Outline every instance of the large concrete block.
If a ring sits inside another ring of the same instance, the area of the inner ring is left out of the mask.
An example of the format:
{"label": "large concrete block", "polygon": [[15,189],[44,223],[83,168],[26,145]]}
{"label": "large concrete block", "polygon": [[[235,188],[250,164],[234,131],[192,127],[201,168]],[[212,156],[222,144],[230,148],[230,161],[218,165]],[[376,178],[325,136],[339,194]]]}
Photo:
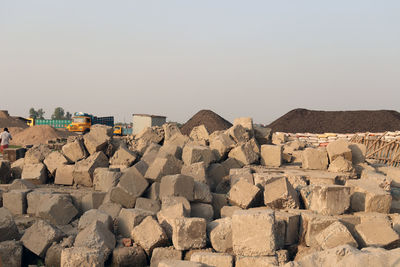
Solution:
{"label": "large concrete block", "polygon": [[149,165],[155,160],[158,154],[160,149],[161,149],[161,145],[154,143],[150,143],[152,144],[149,144],[144,152],[142,157],[141,160],[145,162]]}
{"label": "large concrete block", "polygon": [[267,144],[270,143],[271,139],[271,128],[263,127],[257,125],[253,125],[254,131],[254,136],[257,142],[261,145]]}
{"label": "large concrete block", "polygon": [[253,210],[248,210],[235,212],[232,218],[232,233],[233,251],[236,255],[245,256],[261,256],[274,255],[276,247],[276,242],[274,230],[275,219],[274,212],[266,209],[262,210],[261,209]]}
{"label": "large concrete block", "polygon": [[9,161],[1,160],[0,161],[0,184],[8,184],[11,180],[11,165]]}
{"label": "large concrete block", "polygon": [[161,208],[161,204],[159,200],[156,200],[140,197],[136,199],[135,208],[149,211],[155,213],[159,212]]}
{"label": "large concrete block", "polygon": [[45,159],[51,152],[47,145],[40,144],[42,145],[36,145],[29,149],[28,150],[25,155],[25,164],[34,164],[43,163],[43,162]]}
{"label": "large concrete block", "polygon": [[64,225],[70,223],[73,218],[78,214],[78,211],[72,203],[72,200],[70,196],[65,194],[45,194],[40,198],[40,202],[37,207],[36,214],[39,217],[47,220],[53,224],[60,225]]}
{"label": "large concrete block", "polygon": [[311,185],[301,189],[301,195],[305,204],[306,208],[324,215],[337,215],[342,214],[349,209],[350,205],[350,187],[346,186],[334,185]]}
{"label": "large concrete block", "polygon": [[164,132],[165,137],[164,141],[167,142],[168,142],[170,138],[174,136],[175,134],[179,134],[182,135],[180,130],[177,124],[175,123],[166,123],[162,125]]}
{"label": "large concrete block", "polygon": [[187,218],[181,217],[183,218],[176,218],[173,224],[173,231],[172,240],[174,247],[178,250],[185,250],[197,248],[202,248],[206,246],[206,220],[202,218]]}
{"label": "large concrete block", "polygon": [[235,266],[238,267],[254,267],[258,266],[267,267],[274,267],[279,266],[277,258],[275,256],[271,256],[251,257],[246,257],[240,256],[236,258],[236,262]]}
{"label": "large concrete block", "polygon": [[328,156],[326,151],[322,149],[312,148],[307,148],[303,151],[302,156],[302,168],[304,169],[319,170],[326,170],[328,166]]}
{"label": "large concrete block", "polygon": [[355,226],[355,228],[361,240],[361,247],[371,246],[378,247],[383,247],[389,249],[396,247],[398,247],[399,243],[399,235],[392,228],[390,224],[383,224],[378,221],[369,221],[363,222]]}
{"label": "large concrete block", "polygon": [[163,260],[181,260],[182,258],[182,251],[177,250],[172,247],[158,247],[153,250],[150,263],[150,267],[158,267],[159,262]]}
{"label": "large concrete block", "polygon": [[217,186],[229,173],[222,164],[218,163],[214,163],[210,165],[206,172],[207,182],[210,188],[210,190],[214,192]]}
{"label": "large concrete block", "polygon": [[148,170],[146,171],[145,178],[146,178],[153,181],[158,181],[164,176],[169,175],[180,174],[183,163],[172,155],[166,155],[168,156],[161,157],[157,157],[149,166]]}
{"label": "large concrete block", "polygon": [[208,265],[196,262],[187,261],[177,260],[163,260],[159,262],[158,267],[211,267]]}
{"label": "large concrete block", "polygon": [[327,150],[330,162],[333,162],[336,158],[340,156],[349,161],[352,162],[352,151],[349,146],[350,144],[347,140],[341,139],[328,143]]}
{"label": "large concrete block", "polygon": [[209,139],[209,135],[208,131],[204,125],[200,125],[195,127],[194,127],[191,132],[189,136],[191,138],[195,141],[208,141]]}
{"label": "large concrete block", "polygon": [[168,242],[168,238],[164,230],[154,218],[150,216],[148,216],[137,226],[133,229],[131,234],[134,241],[138,244],[145,250],[148,255],[152,255],[151,254],[154,248],[159,247],[165,246]]}
{"label": "large concrete block", "polygon": [[56,171],[59,167],[68,163],[68,161],[63,154],[58,151],[54,151],[49,154],[49,156],[48,154],[44,160],[44,163],[51,175],[55,176]]}
{"label": "large concrete block", "polygon": [[21,239],[22,243],[23,243],[24,247],[28,249],[36,255],[43,258],[45,255],[47,250],[53,242],[58,242],[63,236],[62,232],[45,221],[39,220],[26,230],[24,234]]}
{"label": "large concrete block", "polygon": [[234,168],[229,170],[229,177],[231,186],[232,186],[237,182],[242,179],[247,181],[248,183],[253,184],[254,184],[254,177],[252,172],[250,168]]}
{"label": "large concrete block", "polygon": [[62,147],[62,151],[65,156],[68,160],[72,162],[76,162],[83,159],[87,156],[87,153],[84,147],[83,142],[82,140],[75,140],[75,141],[68,143]]}
{"label": "large concrete block", "polygon": [[101,152],[96,152],[94,153],[86,159],[80,161],[75,164],[75,168],[73,172],[74,180],[75,183],[78,184],[85,186],[91,187],[93,184],[93,175],[96,168],[104,167],[108,167],[109,165],[107,156],[102,152],[100,151]]}
{"label": "large concrete block", "polygon": [[194,181],[194,193],[193,200],[194,202],[207,203],[211,203],[212,201],[212,195],[209,186],[205,184],[200,182]]}
{"label": "large concrete block", "polygon": [[194,196],[194,181],[193,177],[188,176],[180,174],[176,174],[178,175],[168,175],[161,178],[160,191],[160,197],[179,196],[185,197],[187,200],[192,201]]}
{"label": "large concrete block", "polygon": [[98,210],[103,212],[111,216],[114,221],[116,221],[118,216],[119,215],[122,208],[122,206],[121,205],[117,203],[108,202],[101,204],[98,208]]}
{"label": "large concrete block", "polygon": [[225,253],[232,253],[233,249],[232,236],[232,219],[229,217],[225,217],[227,218],[218,219],[207,224],[207,234],[210,241],[212,247],[215,251]]}
{"label": "large concrete block", "polygon": [[157,156],[160,157],[168,155],[171,155],[175,157],[180,160],[182,159],[182,147],[176,144],[170,143],[166,143],[168,144],[165,144],[161,147]]}
{"label": "large concrete block", "polygon": [[339,222],[334,222],[318,234],[315,238],[315,241],[316,239],[318,245],[322,247],[322,249],[328,249],[343,245],[349,245],[355,247],[359,246],[358,245],[356,241],[353,237],[352,235],[346,227],[346,226]]}
{"label": "large concrete block", "polygon": [[181,170],[181,174],[193,177],[195,181],[201,182],[206,184],[208,183],[207,170],[206,166],[204,162],[199,162],[189,165],[184,165]]}
{"label": "large concrete block", "polygon": [[222,133],[214,135],[210,136],[209,144],[210,142],[210,148],[216,155],[216,156],[218,160],[225,159],[227,156],[230,150],[234,147],[235,143],[229,136],[229,135]]}
{"label": "large concrete block", "polygon": [[2,207],[1,209],[0,207],[0,242],[19,238],[19,234],[18,229],[13,218],[13,217],[12,213],[8,210],[6,208]]}
{"label": "large concrete block", "polygon": [[127,209],[123,208],[119,213],[117,220],[118,226],[118,233],[124,237],[130,237],[133,229],[143,221],[146,217],[150,216],[154,216],[154,213],[151,212],[146,210],[138,209]]}
{"label": "large concrete block", "polygon": [[212,193],[212,204],[214,211],[214,218],[220,218],[221,216],[221,212],[223,207],[228,205],[228,196],[225,194]]}
{"label": "large concrete block", "polygon": [[267,182],[264,188],[264,202],[265,206],[275,209],[296,208],[300,207],[298,195],[296,191],[289,182],[286,177],[281,177],[279,178],[274,178],[268,181]]}
{"label": "large concrete block", "polygon": [[254,129],[253,128],[253,119],[250,117],[241,117],[239,118],[235,118],[234,121],[233,125],[240,125],[244,127],[245,129],[251,133],[252,133]]}
{"label": "large concrete block", "polygon": [[350,172],[354,170],[353,165],[352,167],[352,162],[343,158],[344,157],[336,157],[335,160],[332,161],[329,166],[328,171],[333,172]]}
{"label": "large concrete block", "polygon": [[207,222],[212,221],[212,220],[214,217],[214,210],[212,205],[204,203],[192,203],[191,206],[191,217],[195,217],[204,218]]}
{"label": "large concrete block", "polygon": [[113,232],[114,231],[113,222],[111,216],[103,212],[96,209],[91,209],[83,214],[79,219],[78,228],[79,231],[82,230],[87,227],[95,221],[98,221],[104,224],[109,230]]}
{"label": "large concrete block", "polygon": [[32,190],[28,189],[24,189],[20,190],[12,190],[3,194],[3,207],[7,208],[13,215],[24,214],[26,213],[27,207],[27,198],[26,200],[27,194]]}
{"label": "large concrete block", "polygon": [[[21,179],[21,177],[24,165],[24,158],[21,158],[11,163],[11,177],[14,179]],[[4,174],[2,174],[1,168],[2,161],[0,161],[0,177],[3,177],[4,180],[7,176],[4,176]]]}
{"label": "large concrete block", "polygon": [[122,173],[118,171],[118,169],[101,168],[97,168],[94,172],[94,176],[93,181],[94,190],[98,191],[107,192],[113,187],[117,186],[118,183],[122,174]]}
{"label": "large concrete block", "polygon": [[47,180],[47,171],[45,166],[43,163],[31,164],[27,164],[25,163],[21,176],[22,179],[28,180],[33,183],[36,184],[45,184]]}
{"label": "large concrete block", "polygon": [[23,190],[34,189],[38,187],[29,181],[28,180],[16,179],[8,186],[8,189],[9,191],[14,190]]}
{"label": "large concrete block", "polygon": [[104,267],[104,262],[106,259],[105,255],[98,249],[85,247],[75,247],[71,248],[66,248],[62,250],[61,257],[61,267],[74,267],[78,266],[85,267]]}
{"label": "large concrete block", "polygon": [[256,186],[247,182],[247,181],[243,180],[239,180],[237,183],[232,186],[230,191],[229,192],[229,200],[231,204],[236,205],[242,208],[247,208],[251,207],[255,205],[259,202],[259,199],[261,194],[261,190]]}
{"label": "large concrete block", "polygon": [[240,164],[244,165],[248,165],[252,164],[257,163],[259,159],[260,153],[258,146],[254,140],[255,139],[251,139],[251,140],[245,143],[241,143],[239,144],[229,152],[228,157],[231,158],[236,159]]}
{"label": "large concrete block", "polygon": [[137,159],[137,154],[123,146],[120,146],[119,148],[110,159],[110,164],[112,167],[119,168],[123,169],[132,166],[136,159]]}
{"label": "large concrete block", "polygon": [[207,167],[213,162],[216,160],[215,156],[211,149],[209,147],[196,145],[191,145],[187,144],[183,149],[182,155],[182,159],[185,165],[190,165],[194,163],[200,162],[204,162],[205,166]]}
{"label": "large concrete block", "polygon": [[366,150],[367,152],[366,146],[363,144],[355,143],[351,143],[350,142],[349,147],[352,153],[352,163],[355,164],[359,164],[365,162]]}
{"label": "large concrete block", "polygon": [[135,244],[132,245],[134,246],[128,247],[118,247],[113,250],[111,266],[116,267],[143,267],[147,266],[147,256],[145,252],[139,245]]}
{"label": "large concrete block", "polygon": [[230,217],[232,217],[235,211],[239,210],[243,210],[239,207],[235,206],[223,206],[220,211],[221,218]]}
{"label": "large concrete block", "polygon": [[261,164],[270,167],[278,167],[282,165],[282,155],[283,147],[280,145],[262,145],[261,148]]}
{"label": "large concrete block", "polygon": [[286,143],[288,140],[288,135],[286,133],[280,132],[274,132],[272,135],[272,144],[278,145]]}
{"label": "large concrete block", "polygon": [[56,184],[67,185],[73,185],[73,183],[74,179],[73,174],[75,167],[75,165],[62,165],[57,167],[57,171],[55,177],[54,183]]}
{"label": "large concrete block", "polygon": [[22,266],[22,260],[23,248],[20,242],[14,240],[12,241],[8,241],[0,242],[0,266],[9,267],[18,267]]}
{"label": "large concrete block", "polygon": [[[314,213],[310,211],[306,211],[298,210],[296,214],[300,214],[300,242],[304,242],[308,246],[313,246],[316,242],[315,237],[322,231],[330,225],[339,220],[336,218],[331,216],[327,216]],[[292,213],[293,209],[288,213]]]}
{"label": "large concrete block", "polygon": [[222,253],[204,252],[195,252],[197,253],[193,253],[191,257],[191,261],[206,264],[211,266],[222,267],[233,267],[234,261],[234,259],[232,255]]}
{"label": "large concrete block", "polygon": [[38,208],[40,205],[43,197],[44,198],[47,200],[51,194],[50,192],[46,192],[35,190],[27,194],[27,214],[32,215],[37,215]]}
{"label": "large concrete block", "polygon": [[250,140],[251,136],[249,132],[246,128],[239,124],[232,126],[231,128],[227,130],[227,132],[232,139],[237,143],[246,142]]}
{"label": "large concrete block", "polygon": [[84,135],[84,143],[87,150],[90,154],[94,154],[95,152],[104,151],[107,147],[108,144],[111,140],[111,138],[113,134],[113,128],[109,126],[97,124],[92,126],[89,133]]}
{"label": "large concrete block", "polygon": [[275,211],[275,218],[276,222],[279,221],[283,221],[285,225],[284,244],[284,245],[289,246],[298,243],[299,239],[299,233],[300,215],[296,214],[291,214],[287,212],[279,211]]}

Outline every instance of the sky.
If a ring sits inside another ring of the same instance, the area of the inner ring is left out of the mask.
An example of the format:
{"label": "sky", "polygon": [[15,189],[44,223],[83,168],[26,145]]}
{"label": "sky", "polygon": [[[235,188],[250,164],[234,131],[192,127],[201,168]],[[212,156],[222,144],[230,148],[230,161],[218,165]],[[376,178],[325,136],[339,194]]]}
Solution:
{"label": "sky", "polygon": [[45,109],[45,117],[50,117],[56,107],[62,107],[69,112],[84,111],[99,116],[115,116],[116,121],[131,122],[133,113],[144,113],[167,116],[168,121],[185,122],[201,109],[210,109],[231,122],[238,117],[252,117],[255,123],[268,124],[296,107],[320,110],[400,109],[400,0],[351,0],[322,1],[318,0],[286,1],[254,0],[206,0],[198,1],[176,0],[116,0],[1,0],[0,7],[0,109],[8,110],[11,115],[27,117],[30,107]]}

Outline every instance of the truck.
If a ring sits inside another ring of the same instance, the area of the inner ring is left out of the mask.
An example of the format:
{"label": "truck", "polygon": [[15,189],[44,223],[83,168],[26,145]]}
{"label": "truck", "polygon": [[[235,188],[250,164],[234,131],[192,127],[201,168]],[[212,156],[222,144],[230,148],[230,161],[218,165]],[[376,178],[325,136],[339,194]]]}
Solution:
{"label": "truck", "polygon": [[114,130],[113,134],[118,136],[122,136],[131,135],[132,133],[132,128],[126,127],[120,125],[116,125],[115,127],[114,125]]}
{"label": "truck", "polygon": [[48,125],[54,128],[66,128],[70,123],[71,125],[72,120],[59,120],[45,119],[41,119],[27,118],[27,124],[28,126],[41,125]]}
{"label": "truck", "polygon": [[105,125],[113,127],[114,125],[114,118],[113,116],[101,117],[94,116],[91,114],[80,112],[75,112],[73,117],[72,118],[72,122],[67,126],[67,130],[71,132],[85,133],[89,132],[92,125],[99,124]]}

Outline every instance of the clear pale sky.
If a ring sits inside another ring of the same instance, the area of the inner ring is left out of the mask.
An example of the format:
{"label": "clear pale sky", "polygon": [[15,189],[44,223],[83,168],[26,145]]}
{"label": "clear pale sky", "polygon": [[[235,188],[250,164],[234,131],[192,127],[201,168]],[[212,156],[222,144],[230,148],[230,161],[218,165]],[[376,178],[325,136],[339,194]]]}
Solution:
{"label": "clear pale sky", "polygon": [[400,0],[351,0],[324,1],[318,0],[287,1],[187,0],[132,1],[86,0],[1,0],[0,5],[0,109],[7,109],[12,115],[27,116],[30,107],[45,109],[48,118],[58,105],[71,112],[82,111],[102,116],[114,115],[118,121],[131,122],[131,113],[147,113],[168,116],[167,120],[184,122],[201,109],[210,109],[231,121],[236,117],[251,116],[255,122],[268,124],[290,110],[298,107],[321,110],[400,109]]}

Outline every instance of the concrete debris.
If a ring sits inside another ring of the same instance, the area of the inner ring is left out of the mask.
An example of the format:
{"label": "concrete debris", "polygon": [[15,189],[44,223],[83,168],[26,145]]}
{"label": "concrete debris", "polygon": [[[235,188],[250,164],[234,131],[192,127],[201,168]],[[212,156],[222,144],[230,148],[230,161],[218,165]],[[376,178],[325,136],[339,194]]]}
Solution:
{"label": "concrete debris", "polygon": [[0,184],[6,184],[10,182],[11,180],[11,165],[9,161],[1,160],[0,161]]}
{"label": "concrete debris", "polygon": [[44,163],[51,175],[55,176],[56,171],[59,167],[68,163],[68,161],[63,154],[58,151],[54,151],[49,154],[49,156],[48,154],[44,160]]}
{"label": "concrete debris", "polygon": [[233,253],[232,232],[232,220],[229,216],[225,218],[220,219],[207,223],[207,234],[210,241],[212,247],[215,251],[223,253]]}
{"label": "concrete debris", "polygon": [[160,185],[160,197],[179,196],[184,197],[191,202],[194,198],[194,180],[192,177],[180,174],[176,174],[178,175],[169,175],[162,177]]}
{"label": "concrete debris", "polygon": [[209,147],[205,146],[193,145],[187,144],[183,149],[182,155],[182,159],[185,165],[190,165],[194,163],[200,162],[204,162],[205,167],[207,168],[210,164],[216,160],[215,156],[213,152]]}
{"label": "concrete debris", "polygon": [[29,149],[28,149],[25,155],[24,160],[25,164],[36,164],[43,163],[43,162],[48,155],[52,152],[46,145],[36,145]]}
{"label": "concrete debris", "polygon": [[[204,162],[198,162],[188,165],[184,165],[181,170],[181,174],[193,177],[195,181],[202,182],[200,183],[208,184],[208,177],[207,170],[206,166]],[[214,164],[213,164],[209,167],[211,168]]]}
{"label": "concrete debris", "polygon": [[170,175],[179,174],[181,171],[183,163],[175,157],[171,155],[168,155],[164,157],[157,157],[149,166],[144,177],[152,181],[160,181],[161,177],[168,175]]}
{"label": "concrete debris", "polygon": [[275,178],[271,179],[265,184],[264,191],[264,204],[268,207],[274,209],[297,208],[300,206],[299,201],[298,194],[295,189],[291,185],[286,177],[281,177],[279,178]]}
{"label": "concrete debris", "polygon": [[180,250],[186,250],[191,249],[202,248],[206,246],[206,220],[202,218],[186,218],[182,217],[180,218],[176,218],[172,226],[173,227],[172,242],[175,249]]}
{"label": "concrete debris", "polygon": [[135,244],[132,245],[134,246],[126,247],[118,247],[113,250],[111,266],[128,267],[138,267],[147,266],[147,256],[144,250],[139,245]]}
{"label": "concrete debris", "polygon": [[240,164],[244,165],[248,165],[257,163],[259,160],[260,152],[255,140],[251,138],[251,140],[245,143],[241,143],[230,151],[228,155],[229,158],[232,158],[237,160]]}
{"label": "concrete debris", "polygon": [[122,168],[127,168],[133,165],[137,158],[137,155],[133,152],[129,150],[125,147],[124,146],[120,146],[119,148],[110,159],[110,165],[115,168],[119,168],[124,169]]}
{"label": "concrete debris", "polygon": [[158,247],[153,250],[150,263],[150,267],[157,267],[160,262],[164,260],[181,260],[182,258],[182,251],[177,250],[172,247]]}
{"label": "concrete debris", "polygon": [[280,167],[282,163],[283,149],[284,148],[280,145],[262,145],[261,148],[261,164],[270,167]]}
{"label": "concrete debris", "polygon": [[99,249],[84,247],[75,247],[71,248],[66,248],[62,250],[61,257],[61,267],[74,267],[78,266],[87,267],[104,267],[105,255]]}
{"label": "concrete debris", "polygon": [[109,126],[97,124],[91,127],[89,133],[84,135],[84,144],[87,150],[91,155],[95,153],[100,151],[104,151],[111,140],[111,138],[113,134],[113,128]]}
{"label": "concrete debris", "polygon": [[83,140],[78,139],[74,141],[69,143],[68,143],[62,147],[62,151],[65,156],[68,160],[72,162],[76,162],[85,158],[86,158],[88,153],[87,152],[83,144]]}
{"label": "concrete debris", "polygon": [[239,180],[236,184],[234,184],[229,192],[229,200],[231,204],[236,205],[244,209],[246,209],[254,206],[260,202],[261,191],[257,186],[253,185],[242,179],[243,180]]}
{"label": "concrete debris", "polygon": [[168,238],[164,230],[155,219],[150,216],[148,216],[138,225],[133,229],[131,234],[134,241],[138,244],[145,250],[148,255],[152,255],[151,254],[154,248],[164,246],[168,244]]}
{"label": "concrete debris", "polygon": [[23,248],[20,242],[13,240],[12,241],[8,241],[0,242],[0,266],[14,267],[18,267],[22,266],[23,254]]}
{"label": "concrete debris", "polygon": [[204,252],[196,252],[191,255],[191,261],[206,264],[211,266],[226,267],[233,267],[234,261],[234,259],[232,255],[222,253]]}
{"label": "concrete debris", "polygon": [[351,162],[352,162],[352,151],[349,146],[350,146],[349,142],[345,140],[341,139],[328,143],[327,150],[330,162],[332,162],[338,157],[342,157],[347,160]]}
{"label": "concrete debris", "polygon": [[29,181],[35,184],[45,184],[47,181],[48,176],[47,175],[47,170],[44,164],[42,163],[30,164],[26,164],[25,162],[21,176],[21,179],[24,179]]}
{"label": "concrete debris", "polygon": [[303,151],[302,156],[302,168],[304,169],[317,170],[326,170],[328,166],[328,155],[326,151],[322,149],[311,148],[307,148]]}
{"label": "concrete debris", "polygon": [[0,210],[0,242],[1,242],[9,240],[18,239],[19,237],[19,233],[12,214],[10,211],[3,207],[1,207]]}
{"label": "concrete debris", "polygon": [[26,214],[27,208],[27,194],[32,190],[28,189],[24,189],[20,190],[12,190],[3,194],[3,207],[7,208],[13,215],[17,215]]}

